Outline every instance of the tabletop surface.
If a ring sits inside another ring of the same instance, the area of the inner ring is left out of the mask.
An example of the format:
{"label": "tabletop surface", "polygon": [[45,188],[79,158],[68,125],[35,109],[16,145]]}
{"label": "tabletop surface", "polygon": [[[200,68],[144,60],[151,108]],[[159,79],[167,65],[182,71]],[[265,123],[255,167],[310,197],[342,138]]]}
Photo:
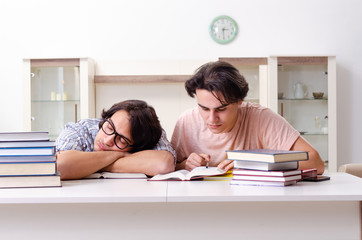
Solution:
{"label": "tabletop surface", "polygon": [[345,173],[330,173],[331,180],[320,182],[299,182],[295,185],[284,187],[250,186],[230,185],[228,181],[148,181],[145,179],[91,179],[62,181],[62,187],[44,188],[22,188],[0,189],[0,204],[19,203],[129,203],[196,202],[214,202],[257,201],[362,201],[362,179]]}

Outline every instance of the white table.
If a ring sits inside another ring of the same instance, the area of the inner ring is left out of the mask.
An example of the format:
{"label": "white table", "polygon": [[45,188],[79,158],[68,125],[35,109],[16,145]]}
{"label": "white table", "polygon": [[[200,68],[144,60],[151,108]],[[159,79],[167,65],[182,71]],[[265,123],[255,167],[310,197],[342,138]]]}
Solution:
{"label": "white table", "polygon": [[216,239],[359,239],[361,226],[360,217],[360,201],[362,201],[362,179],[343,173],[330,174],[332,180],[323,182],[301,182],[294,186],[281,187],[232,186],[226,181],[159,182],[151,182],[144,180],[113,180],[109,179],[93,180],[63,181],[63,188],[0,189],[0,223],[1,239],[102,239],[106,238],[127,239]]}

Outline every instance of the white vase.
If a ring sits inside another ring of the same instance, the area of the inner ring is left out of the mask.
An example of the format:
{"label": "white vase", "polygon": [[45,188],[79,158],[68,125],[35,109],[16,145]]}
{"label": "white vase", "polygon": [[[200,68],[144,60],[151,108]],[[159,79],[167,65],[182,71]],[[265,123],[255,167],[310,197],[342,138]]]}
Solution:
{"label": "white vase", "polygon": [[298,82],[294,85],[294,97],[297,99],[302,99],[306,97],[307,94],[304,83]]}

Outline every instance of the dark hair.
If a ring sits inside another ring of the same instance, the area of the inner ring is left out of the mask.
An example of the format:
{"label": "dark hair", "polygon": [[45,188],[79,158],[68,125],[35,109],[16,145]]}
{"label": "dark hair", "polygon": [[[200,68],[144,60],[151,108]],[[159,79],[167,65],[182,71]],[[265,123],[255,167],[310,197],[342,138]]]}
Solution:
{"label": "dark hair", "polygon": [[130,129],[131,138],[133,139],[133,143],[130,152],[135,152],[148,149],[152,149],[158,142],[161,136],[162,132],[162,128],[159,121],[158,117],[153,107],[148,105],[145,101],[137,100],[127,100],[115,104],[108,110],[103,110],[101,115],[102,119],[99,124],[99,128],[101,128],[105,120],[113,116],[113,114],[121,110],[127,111],[130,117],[131,131]]}
{"label": "dark hair", "polygon": [[[220,61],[206,63],[199,68],[198,68],[195,73],[190,79],[185,82],[185,88],[189,96],[194,97],[196,93],[196,89],[204,89],[214,93],[215,97],[223,104],[229,104],[237,102],[240,100],[244,100],[247,94],[249,89],[248,84],[245,79],[235,67],[228,63]],[[223,101],[222,97],[224,98],[225,102]]]}

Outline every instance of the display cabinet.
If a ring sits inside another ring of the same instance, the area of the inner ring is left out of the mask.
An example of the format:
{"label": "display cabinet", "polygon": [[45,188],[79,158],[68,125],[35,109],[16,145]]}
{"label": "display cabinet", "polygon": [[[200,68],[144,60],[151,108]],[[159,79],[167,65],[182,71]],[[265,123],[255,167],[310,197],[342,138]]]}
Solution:
{"label": "display cabinet", "polygon": [[240,73],[244,76],[249,85],[249,90],[248,94],[244,100],[250,102],[255,102],[267,107],[269,106],[268,99],[268,58],[219,58],[220,61],[228,62],[238,69]]}
{"label": "display cabinet", "polygon": [[54,140],[67,122],[75,122],[82,118],[90,118],[94,117],[95,110],[94,95],[94,65],[92,60],[88,58],[66,58],[62,59],[23,59],[24,69],[24,131],[48,131],[50,139]]}
{"label": "display cabinet", "polygon": [[336,110],[336,58],[331,56],[293,57],[281,56],[274,56],[269,58],[269,97],[270,108],[277,112],[287,120],[292,126],[296,128],[309,143],[317,149],[325,163],[327,171],[333,172],[337,172],[337,126],[336,121],[337,117]]}

